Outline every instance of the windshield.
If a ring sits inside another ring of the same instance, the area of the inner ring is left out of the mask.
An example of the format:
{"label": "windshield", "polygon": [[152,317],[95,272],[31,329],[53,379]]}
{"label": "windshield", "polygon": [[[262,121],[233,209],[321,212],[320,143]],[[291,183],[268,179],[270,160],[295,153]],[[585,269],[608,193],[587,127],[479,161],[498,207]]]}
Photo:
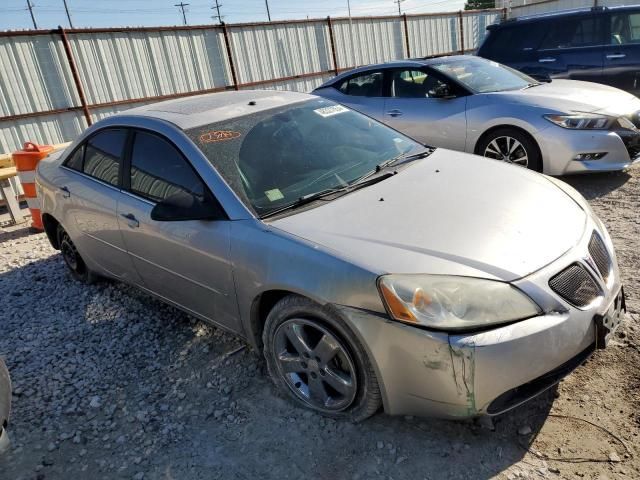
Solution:
{"label": "windshield", "polygon": [[433,65],[434,68],[451,78],[456,80],[476,93],[483,93],[522,89],[539,83],[534,79],[520,72],[495,62],[469,56],[466,58]]}
{"label": "windshield", "polygon": [[239,197],[260,217],[296,202],[301,198],[324,190],[345,187],[375,169],[377,165],[399,156],[424,150],[423,146],[370,118],[325,99],[315,99],[191,129],[185,132],[192,139]]}

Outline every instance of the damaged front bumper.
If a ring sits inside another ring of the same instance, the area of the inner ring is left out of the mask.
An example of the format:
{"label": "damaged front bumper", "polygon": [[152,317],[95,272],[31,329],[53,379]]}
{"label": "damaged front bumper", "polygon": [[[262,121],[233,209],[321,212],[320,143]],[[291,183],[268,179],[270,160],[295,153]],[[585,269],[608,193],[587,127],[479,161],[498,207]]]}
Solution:
{"label": "damaged front bumper", "polygon": [[550,387],[584,361],[595,347],[595,326],[592,312],[584,312],[544,315],[481,333],[458,335],[429,331],[389,320],[381,315],[346,307],[338,307],[357,333],[373,361],[382,391],[385,412],[392,415],[436,416],[446,418],[467,418],[484,415],[496,415],[517,406]]}

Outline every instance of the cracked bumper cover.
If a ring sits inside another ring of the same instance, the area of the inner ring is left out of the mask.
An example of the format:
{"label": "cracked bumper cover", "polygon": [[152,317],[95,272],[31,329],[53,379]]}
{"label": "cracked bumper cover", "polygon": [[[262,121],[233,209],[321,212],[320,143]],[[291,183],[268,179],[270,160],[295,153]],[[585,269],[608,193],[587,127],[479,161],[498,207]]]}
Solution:
{"label": "cracked bumper cover", "polygon": [[[595,339],[594,312],[573,310],[567,313],[544,315],[480,333],[451,335],[444,332],[428,331],[390,320],[384,316],[346,307],[338,307],[349,322],[367,350],[375,368],[382,391],[385,410],[388,414],[399,415],[434,416],[446,418],[461,418],[499,414],[524,402],[547,389],[580,364],[589,353]],[[512,399],[505,405],[491,402],[526,384],[539,386],[523,390],[525,397]],[[540,377],[548,378],[547,382],[540,386]]]}

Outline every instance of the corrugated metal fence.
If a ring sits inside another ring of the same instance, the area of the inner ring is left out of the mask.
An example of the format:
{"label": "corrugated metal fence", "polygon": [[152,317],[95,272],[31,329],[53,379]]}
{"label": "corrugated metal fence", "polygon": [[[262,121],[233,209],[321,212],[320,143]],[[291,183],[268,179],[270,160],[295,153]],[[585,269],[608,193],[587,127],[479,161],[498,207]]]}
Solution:
{"label": "corrugated metal fence", "polygon": [[147,102],[230,89],[263,88],[310,91],[335,74],[353,66],[404,58],[475,50],[484,37],[486,27],[504,15],[504,10],[490,10],[432,14],[358,18],[333,18],[260,23],[173,27],[51,30],[41,31],[0,32],[0,153],[15,151],[26,139],[43,143],[59,143],[74,139],[87,125],[113,113]]}

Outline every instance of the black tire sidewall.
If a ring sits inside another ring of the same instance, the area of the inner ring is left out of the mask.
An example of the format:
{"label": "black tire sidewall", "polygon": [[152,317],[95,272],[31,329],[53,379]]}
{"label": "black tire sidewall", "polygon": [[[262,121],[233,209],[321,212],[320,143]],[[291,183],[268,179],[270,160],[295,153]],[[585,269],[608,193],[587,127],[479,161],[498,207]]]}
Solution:
{"label": "black tire sidewall", "polygon": [[[358,422],[367,418],[380,408],[380,394],[378,384],[366,351],[341,316],[339,312],[329,307],[324,307],[304,297],[292,295],[282,299],[276,304],[267,317],[263,333],[264,354],[269,374],[271,378],[281,392],[285,392],[297,405],[312,409],[327,417]],[[282,323],[291,318],[303,318],[309,321],[316,322],[336,336],[349,353],[356,369],[357,389],[355,398],[347,409],[337,412],[327,412],[316,408],[304,402],[296,396],[279,372],[273,346],[275,333],[278,328]]]}
{"label": "black tire sidewall", "polygon": [[[76,249],[77,260],[79,268],[75,270],[69,265],[63,255],[63,259],[67,267],[69,272],[73,278],[81,282],[86,284],[90,283],[91,276],[87,267],[79,252],[77,252],[77,246]],[[58,225],[57,232],[57,236],[58,244],[62,248],[62,243],[65,236],[69,237],[69,241],[73,242],[68,234],[61,225]]]}
{"label": "black tire sidewall", "polygon": [[538,172],[542,172],[543,168],[542,160],[539,148],[535,141],[526,134],[516,129],[510,128],[500,128],[483,137],[481,141],[478,145],[477,154],[486,158],[491,158],[489,157],[484,157],[484,152],[489,143],[498,137],[509,136],[519,141],[525,147],[528,157],[528,169]]}

